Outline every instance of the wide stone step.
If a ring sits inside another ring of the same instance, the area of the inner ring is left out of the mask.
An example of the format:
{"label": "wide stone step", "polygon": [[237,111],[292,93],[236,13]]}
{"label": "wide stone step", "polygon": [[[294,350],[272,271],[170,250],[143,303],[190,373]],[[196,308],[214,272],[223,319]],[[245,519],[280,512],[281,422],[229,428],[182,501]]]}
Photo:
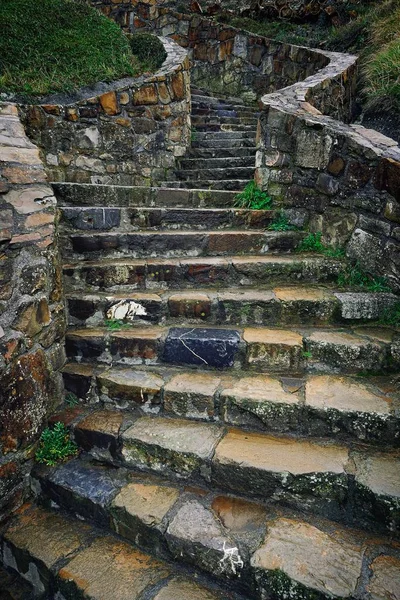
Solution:
{"label": "wide stone step", "polygon": [[[175,598],[192,598],[196,600],[241,600],[227,589],[209,589],[193,581],[196,575],[193,569],[184,574],[173,566],[135,548],[110,531],[100,529],[74,518],[43,508],[32,505],[25,505],[9,522],[2,536],[2,555],[4,564],[32,584],[36,598],[59,598],[101,600],[137,600],[145,598],[151,600],[171,600]],[[101,494],[105,504],[119,488],[112,489],[111,476],[105,475],[102,483],[98,478],[95,484],[104,484],[93,491],[94,501],[91,506],[102,505]],[[88,499],[82,496],[83,507],[88,507]],[[87,476],[94,482],[93,475],[86,472]]]}
{"label": "wide stone step", "polygon": [[176,368],[154,367],[134,368],[93,366],[84,364],[69,363],[62,369],[66,389],[84,402],[94,403],[98,397],[109,408],[121,408],[139,412],[143,415],[155,413],[163,415],[197,420],[223,422],[230,425],[270,433],[289,433],[304,437],[327,437],[338,440],[357,440],[381,446],[400,447],[400,393],[396,388],[395,381],[382,377],[372,378],[314,375],[301,378],[274,377],[236,372],[230,376],[219,373],[184,371]]}
{"label": "wide stone step", "polygon": [[187,159],[187,158],[179,160],[179,170],[186,169],[192,172],[199,170],[214,170],[227,169],[229,173],[235,167],[251,167],[255,170],[255,156],[239,157],[230,157],[226,158],[218,156],[213,158],[193,158]]}
{"label": "wide stone step", "polygon": [[238,121],[234,121],[233,123],[221,123],[216,121],[216,122],[194,122],[196,123],[193,127],[193,133],[195,136],[203,132],[207,133],[212,132],[222,132],[243,133],[247,133],[253,136],[254,140],[256,137],[256,133],[257,121],[255,120],[250,123],[244,124]]}
{"label": "wide stone step", "polygon": [[209,116],[213,118],[215,117],[219,118],[234,117],[239,118],[243,117],[247,118],[249,117],[257,120],[260,112],[257,108],[246,107],[230,105],[219,105],[209,106],[199,103],[192,103],[192,108],[191,113],[192,117]]}
{"label": "wide stone step", "polygon": [[181,188],[191,190],[197,189],[200,190],[206,190],[208,193],[215,190],[234,191],[235,195],[244,189],[249,182],[249,179],[238,180],[234,179],[230,180],[218,180],[214,179],[206,180],[195,179],[193,180],[168,181],[162,182],[162,185],[172,188]]}
{"label": "wide stone step", "polygon": [[231,125],[236,126],[247,125],[251,125],[253,129],[257,127],[258,118],[256,115],[246,116],[227,115],[219,114],[196,115],[192,113],[191,122],[193,130],[201,130],[201,126],[214,125]]}
{"label": "wide stone step", "polygon": [[189,180],[195,182],[199,180],[203,181],[208,180],[212,181],[217,180],[231,180],[235,178],[242,180],[247,180],[247,182],[254,179],[255,164],[248,167],[242,167],[216,168],[216,167],[189,169],[179,169],[174,172],[178,180]]}
{"label": "wide stone step", "polygon": [[216,148],[210,147],[197,147],[193,143],[186,156],[203,159],[212,158],[229,158],[236,159],[242,157],[251,157],[255,160],[257,149],[256,147],[220,147]]}
{"label": "wide stone step", "polygon": [[90,291],[107,290],[130,291],[134,290],[175,289],[202,287],[223,288],[230,286],[238,286],[242,287],[278,284],[335,282],[344,265],[340,260],[317,256],[294,254],[290,255],[232,256],[215,258],[209,257],[182,259],[160,259],[134,260],[130,259],[116,260],[80,261],[64,265],[64,279],[67,290],[85,290]]}
{"label": "wide stone step", "polygon": [[225,143],[229,140],[251,140],[254,147],[254,141],[256,137],[256,131],[253,127],[253,130],[235,131],[231,131],[227,130],[223,131],[195,131],[195,141],[199,142],[204,141],[219,141],[223,140]]}
{"label": "wide stone step", "polygon": [[69,257],[74,254],[91,258],[127,256],[133,258],[157,256],[169,257],[210,256],[222,256],[230,254],[262,254],[294,251],[304,236],[304,232],[278,232],[259,230],[193,231],[141,231],[130,233],[119,233],[107,232],[79,234],[75,233],[69,236],[61,236],[60,239],[63,250],[64,256]]}
{"label": "wide stone step", "polygon": [[189,208],[222,207],[233,208],[236,192],[218,190],[213,192],[208,189],[194,189],[190,190],[174,189],[167,186],[154,188],[139,186],[134,187],[110,185],[67,183],[52,183],[57,198],[58,206],[76,207],[128,207]]}
{"label": "wide stone step", "polygon": [[[251,137],[245,139],[241,138],[232,138],[228,140],[224,138],[220,139],[216,138],[205,138],[199,139],[200,133],[196,136],[196,140],[191,141],[191,149],[221,149],[222,152],[225,147],[226,149],[227,143],[233,149],[241,149],[254,148],[255,144],[255,138],[251,136]],[[189,154],[191,151],[189,148]]]}
{"label": "wide stone step", "polygon": [[335,292],[333,288],[305,286],[296,286],[259,289],[255,288],[226,288],[221,291],[214,291],[209,289],[181,290],[153,290],[152,293],[139,291],[114,294],[106,293],[72,293],[67,295],[68,321],[71,326],[102,326],[110,314],[133,325],[149,323],[203,323],[222,325],[272,325],[326,326],[332,323],[346,323],[378,321],[382,313],[398,303],[398,295],[382,293],[346,292]]}
{"label": "wide stone step", "polygon": [[312,513],[332,519],[400,537],[400,455],[398,449],[384,452],[358,444],[348,445],[317,438],[302,439],[279,435],[265,434],[229,428],[221,424],[200,422],[156,416],[144,416],[118,411],[96,410],[88,414],[75,415],[72,425],[75,439],[79,446],[97,459],[126,467],[161,474],[166,477],[202,485],[211,484],[212,489],[251,498],[260,498],[269,504],[277,502],[294,509]]}
{"label": "wide stone step", "polygon": [[200,367],[208,369],[224,369],[239,368],[260,372],[291,374],[312,373],[358,373],[394,372],[399,369],[398,350],[398,334],[391,330],[378,330],[366,327],[344,330],[250,328],[241,329],[213,328],[196,325],[188,327],[120,327],[72,329],[66,332],[66,351],[68,359],[80,362],[127,365],[146,364],[170,364]]}
{"label": "wide stone step", "polygon": [[260,110],[253,104],[246,103],[240,98],[236,98],[220,97],[212,96],[207,94],[203,94],[193,93],[191,97],[192,105],[197,106],[197,105],[210,106],[214,108],[217,106],[225,107],[244,108],[249,109]]}
{"label": "wide stone step", "polygon": [[[211,575],[222,583],[246,591],[249,598],[286,597],[274,594],[277,582],[285,581],[291,589],[326,598],[356,597],[360,599],[369,599],[371,590],[379,589],[373,583],[379,577],[379,584],[395,592],[398,587],[397,571],[400,566],[400,553],[395,544],[360,530],[351,530],[324,519],[314,519],[310,516],[299,515],[287,509],[279,509],[202,489],[186,489],[184,484],[136,473],[134,479],[128,473],[85,461],[74,460],[53,470],[37,469],[34,475],[36,486],[43,501],[52,501],[72,513],[108,528],[140,548],[142,552],[150,552],[158,558],[193,566]],[[160,600],[210,600],[219,596],[196,594],[198,588],[184,588],[172,588],[173,595],[154,597]],[[375,548],[383,542],[386,548],[377,556]],[[227,592],[226,599],[233,597]],[[367,577],[362,576],[366,568]]]}
{"label": "wide stone step", "polygon": [[255,210],[228,208],[215,209],[211,208],[148,208],[140,207],[136,208],[114,207],[61,207],[61,226],[64,231],[78,230],[95,231],[108,231],[113,230],[128,231],[148,229],[153,230],[197,230],[237,228],[242,227],[248,229],[258,229],[267,228],[277,215],[277,210]]}

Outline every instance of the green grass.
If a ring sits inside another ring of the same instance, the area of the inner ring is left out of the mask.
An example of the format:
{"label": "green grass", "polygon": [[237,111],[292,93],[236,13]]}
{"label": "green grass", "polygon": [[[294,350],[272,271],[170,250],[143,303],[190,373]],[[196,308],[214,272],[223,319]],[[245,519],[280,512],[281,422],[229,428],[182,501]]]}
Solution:
{"label": "green grass", "polygon": [[375,277],[363,270],[359,263],[356,263],[352,265],[347,265],[338,277],[338,283],[339,287],[352,287],[364,289],[371,292],[390,292],[391,289],[388,285],[387,280],[383,277]]}
{"label": "green grass", "polygon": [[379,323],[390,326],[395,327],[400,327],[400,301],[391,307],[385,310],[379,320]]}
{"label": "green grass", "polygon": [[42,95],[57,92],[68,92],[99,81],[110,81],[126,76],[135,76],[141,71],[141,64],[133,55],[128,38],[122,32],[119,26],[88,5],[82,0],[1,0],[0,9],[0,92],[14,92],[32,96]]}
{"label": "green grass", "polygon": [[266,193],[259,189],[254,181],[250,181],[242,192],[236,196],[234,203],[234,207],[240,208],[256,210],[267,210],[271,208],[272,204],[272,200]]}
{"label": "green grass", "polygon": [[78,405],[79,404],[79,400],[77,396],[72,392],[67,392],[65,396],[65,402],[69,407],[73,407]]}
{"label": "green grass", "polygon": [[288,219],[283,210],[281,210],[275,218],[273,222],[269,225],[268,230],[273,231],[290,231],[299,230],[295,225],[290,224]]}
{"label": "green grass", "polygon": [[129,327],[129,323],[124,322],[123,320],[117,319],[106,319],[105,322],[105,326],[111,331],[118,331],[122,329],[127,328]]}
{"label": "green grass", "polygon": [[53,466],[62,461],[70,457],[77,455],[78,451],[78,447],[70,438],[69,431],[63,423],[58,422],[51,428],[46,428],[42,433],[35,456],[36,462],[43,463],[49,466]]}
{"label": "green grass", "polygon": [[302,240],[297,248],[297,252],[306,253],[319,253],[331,258],[343,258],[345,253],[342,248],[338,248],[327,246],[322,242],[322,235],[321,231],[316,233],[310,233]]}

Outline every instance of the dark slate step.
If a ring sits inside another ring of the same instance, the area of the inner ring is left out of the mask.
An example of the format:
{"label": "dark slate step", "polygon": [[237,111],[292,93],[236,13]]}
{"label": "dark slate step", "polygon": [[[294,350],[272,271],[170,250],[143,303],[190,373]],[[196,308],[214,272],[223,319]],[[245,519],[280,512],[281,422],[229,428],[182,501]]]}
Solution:
{"label": "dark slate step", "polygon": [[[76,460],[50,471],[36,470],[34,477],[42,502],[51,501],[83,519],[88,518],[97,525],[99,509],[107,516],[107,527],[146,552],[150,552],[158,558],[193,566],[209,574],[223,586],[228,584],[247,593],[247,598],[264,598],[275,590],[274,567],[277,561],[281,565],[280,579],[285,576],[292,589],[303,589],[315,596],[316,591],[330,592],[330,598],[356,593],[356,598],[367,599],[378,570],[374,562],[383,560],[379,583],[392,590],[400,563],[400,554],[396,544],[375,537],[359,529],[353,531],[324,519],[314,519],[310,516],[299,515],[287,509],[272,507],[230,496],[222,496],[202,488],[188,490],[183,484],[136,472],[133,481],[127,474],[87,461]],[[185,599],[198,600],[214,600],[215,595],[196,595],[193,589],[173,589],[174,595],[163,596],[160,600]],[[373,561],[367,577],[363,576],[363,555],[375,557],[375,550],[384,541],[386,551]],[[113,491],[101,500],[101,490],[106,485]],[[231,549],[230,559],[226,559],[226,548]],[[233,598],[227,589],[225,599]],[[308,553],[303,552],[304,546],[308,547]]]}
{"label": "dark slate step", "polygon": [[146,230],[182,230],[187,229],[197,230],[234,228],[244,227],[248,229],[256,229],[267,228],[275,217],[277,211],[270,210],[264,211],[228,208],[224,209],[203,208],[134,208],[86,207],[61,207],[61,223],[63,231],[80,230],[106,231],[116,229],[121,231]]}
{"label": "dark slate step", "polygon": [[294,375],[306,372],[334,374],[339,373],[351,374],[383,372],[395,372],[400,366],[397,354],[396,334],[390,330],[380,332],[368,327],[343,330],[332,330],[312,329],[305,331],[298,329],[247,328],[243,329],[216,328],[199,325],[188,327],[126,327],[114,329],[101,328],[71,329],[66,333],[66,353],[69,360],[107,364],[165,364],[192,365],[210,369],[239,368],[260,372],[290,374]]}
{"label": "dark slate step", "polygon": [[256,139],[256,133],[257,121],[255,120],[250,123],[244,123],[237,121],[232,122],[234,123],[221,123],[220,120],[213,122],[198,122],[195,120],[192,131],[195,138],[202,132],[211,133],[211,132],[220,133],[224,133],[228,132],[233,133],[247,133]]}
{"label": "dark slate step", "polygon": [[146,207],[173,208],[223,207],[232,208],[236,196],[235,192],[221,190],[211,191],[207,189],[197,190],[174,189],[168,186],[153,188],[138,186],[134,187],[110,185],[67,183],[57,183],[52,183],[57,198],[58,206],[99,207]]}
{"label": "dark slate step", "polygon": [[255,156],[235,157],[228,157],[228,158],[217,156],[218,157],[200,159],[200,158],[180,159],[178,163],[179,170],[188,170],[191,172],[199,170],[217,170],[217,172],[221,169],[227,169],[229,174],[233,172],[233,168],[250,167],[255,171]]}
{"label": "dark slate step", "polygon": [[319,515],[323,517],[400,537],[400,487],[399,450],[383,451],[356,444],[348,445],[317,438],[299,439],[287,436],[257,433],[228,428],[224,425],[153,416],[138,417],[133,413],[97,410],[92,413],[76,418],[72,425],[75,439],[82,449],[105,462],[110,462],[136,470],[147,471],[177,480],[203,485],[211,483],[213,490],[240,495],[246,498],[258,498],[270,505],[277,502],[294,509]]}
{"label": "dark slate step", "polygon": [[246,180],[248,182],[254,179],[255,165],[252,160],[253,165],[246,167],[218,168],[212,167],[207,168],[185,169],[186,170],[180,169],[175,171],[175,175],[177,179],[187,181],[208,180],[212,181],[216,180],[223,181],[234,179]]}
{"label": "dark slate step", "polygon": [[218,292],[211,289],[179,290],[168,291],[156,290],[152,293],[139,291],[122,294],[98,293],[74,293],[67,295],[67,301],[69,324],[76,326],[102,326],[111,307],[120,306],[118,310],[119,317],[133,323],[149,322],[162,324],[179,322],[245,326],[254,325],[296,325],[320,327],[336,324],[377,321],[383,311],[387,310],[398,302],[398,297],[391,294],[369,293],[335,293],[333,289],[299,286],[293,287],[236,289],[228,287]]}
{"label": "dark slate step", "polygon": [[257,126],[258,117],[254,115],[250,116],[225,116],[218,114],[208,115],[192,115],[191,121],[192,129],[196,130],[203,125],[211,125],[215,124],[220,125],[230,125],[235,126],[246,125],[250,125],[254,128],[258,127]]}
{"label": "dark slate step", "polygon": [[[248,138],[232,138],[228,139],[222,138],[221,139],[208,137],[209,138],[199,138],[200,134],[196,135],[196,139],[191,142],[191,149],[221,149],[222,153],[228,144],[232,149],[240,149],[253,148],[255,145],[255,137],[252,136]],[[193,150],[189,150],[189,154],[190,152]]]}
{"label": "dark slate step", "polygon": [[65,388],[83,401],[95,403],[98,397],[109,408],[122,408],[138,412],[144,416],[155,411],[165,416],[206,421],[223,422],[231,426],[268,433],[291,434],[302,437],[323,437],[344,441],[357,440],[363,443],[375,444],[382,448],[387,447],[400,448],[400,395],[387,377],[370,378],[316,375],[301,378],[275,377],[235,371],[234,377],[216,373],[157,366],[151,367],[105,367],[68,363],[63,370]]}
{"label": "dark slate step", "polygon": [[[2,552],[4,563],[33,585],[35,598],[59,598],[101,600],[140,600],[144,591],[148,600],[167,600],[171,598],[192,598],[196,600],[240,600],[239,596],[223,585],[219,588],[209,581],[207,587],[194,581],[200,576],[193,568],[185,573],[175,565],[160,560],[135,548],[131,543],[122,540],[109,530],[109,522],[106,531],[82,522],[82,518],[78,519],[44,508],[26,504],[8,523],[3,533]],[[89,498],[77,493],[75,497],[82,502],[80,510],[69,507],[74,512],[80,513],[85,508],[101,509],[111,522],[111,516],[103,506],[110,502],[110,495],[118,493],[118,487],[113,487],[114,480],[105,474],[101,483],[100,476],[93,480],[93,469],[84,473],[94,487]],[[65,495],[59,503],[67,504],[66,499],[72,496],[67,484],[56,488]],[[7,600],[28,600],[29,596],[2,596]],[[76,467],[77,484],[81,473]],[[97,523],[96,514],[93,514],[93,521]]]}
{"label": "dark slate step", "polygon": [[252,140],[252,144],[254,147],[254,141],[256,137],[256,130],[240,131],[232,131],[227,130],[223,131],[211,131],[207,132],[201,131],[195,131],[195,138],[194,142],[209,141],[217,141],[224,140],[225,142],[228,140]]}
{"label": "dark slate step", "polygon": [[[234,191],[236,194],[244,189],[249,182],[249,179],[237,180],[218,180],[214,179],[204,180],[197,179],[193,180],[169,181],[162,182],[162,185],[177,189],[179,188],[193,190],[204,190],[208,192],[216,190],[230,191]],[[254,174],[254,168],[253,170],[253,176]]]}
{"label": "dark slate step", "polygon": [[257,147],[253,147],[243,148],[244,147],[215,148],[197,147],[192,145],[192,147],[187,154],[191,157],[198,158],[229,158],[236,159],[240,157],[253,157],[253,161],[257,151]]}
{"label": "dark slate step", "polygon": [[257,108],[238,107],[221,105],[210,106],[206,106],[196,103],[192,103],[192,108],[191,113],[192,117],[201,117],[206,116],[220,118],[251,118],[257,120],[260,113]]}
{"label": "dark slate step", "polygon": [[197,94],[192,94],[191,100],[193,105],[210,106],[214,108],[215,106],[239,108],[253,109],[260,110],[253,104],[245,103],[243,99],[239,98],[227,98],[211,96],[204,94],[199,94],[195,93]]}
{"label": "dark slate step", "polygon": [[96,258],[117,257],[122,255],[132,258],[136,258],[152,256],[157,257],[221,256],[228,255],[234,252],[238,254],[262,254],[294,251],[305,234],[301,232],[278,232],[258,230],[181,231],[156,231],[152,232],[142,231],[131,233],[115,233],[111,232],[101,233],[74,234],[60,238],[64,256],[69,258],[72,254]]}
{"label": "dark slate step", "polygon": [[195,288],[199,286],[224,289],[228,286],[237,286],[241,287],[278,284],[335,282],[344,265],[340,260],[317,256],[294,254],[295,255],[243,256],[234,256],[214,258],[210,257],[182,259],[164,259],[132,260],[128,259],[116,260],[82,261],[64,265],[64,278],[67,290],[84,289],[88,291],[105,290],[138,290]]}

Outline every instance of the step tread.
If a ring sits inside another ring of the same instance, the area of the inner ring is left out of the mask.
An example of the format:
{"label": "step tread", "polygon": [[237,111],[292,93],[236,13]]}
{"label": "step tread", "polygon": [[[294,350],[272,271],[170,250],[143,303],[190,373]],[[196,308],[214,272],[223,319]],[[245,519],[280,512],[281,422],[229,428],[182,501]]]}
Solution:
{"label": "step tread", "polygon": [[[254,590],[251,597],[264,597],[266,584],[259,580],[254,587],[254,567],[270,575],[279,559],[281,570],[294,582],[301,583],[312,590],[327,592],[344,597],[354,593],[361,574],[364,551],[368,553],[382,540],[369,533],[334,524],[327,520],[297,514],[290,510],[274,508],[235,497],[228,497],[200,488],[187,490],[178,483],[137,473],[134,480],[92,463],[75,460],[51,473],[37,473],[36,478],[45,488],[45,494],[55,501],[60,499],[63,507],[86,517],[86,508],[100,507],[108,515],[112,513],[114,518],[109,520],[121,535],[145,547],[155,538],[164,541],[168,552],[181,562],[192,564],[224,581],[231,579],[238,581],[243,587]],[[398,548],[387,539],[386,555],[380,556],[385,585],[396,585],[396,569],[400,564]],[[114,491],[104,503],[96,492],[105,480]],[[225,560],[223,551],[225,547],[236,548],[236,564]],[[367,598],[361,590],[367,589],[375,572],[373,567],[356,597]],[[152,551],[160,555],[160,543],[152,542]],[[378,568],[373,551],[371,561]],[[242,536],[247,531],[253,535]],[[161,522],[166,526],[159,530]]]}

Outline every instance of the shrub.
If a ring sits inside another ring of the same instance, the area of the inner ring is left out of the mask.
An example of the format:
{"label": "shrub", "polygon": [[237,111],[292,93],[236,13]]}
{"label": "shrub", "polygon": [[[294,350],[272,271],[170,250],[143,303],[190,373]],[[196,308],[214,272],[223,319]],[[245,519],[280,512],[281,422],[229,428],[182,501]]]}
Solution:
{"label": "shrub", "polygon": [[47,428],[43,431],[39,442],[39,446],[36,452],[35,458],[37,462],[45,464],[49,466],[53,466],[59,462],[78,454],[78,447],[70,438],[69,431],[63,423],[57,422],[51,430],[51,428]]}
{"label": "shrub", "polygon": [[136,33],[130,37],[130,43],[133,54],[144,64],[146,68],[153,71],[160,68],[167,56],[164,46],[160,39],[154,35],[144,33],[140,34]]}
{"label": "shrub", "polygon": [[241,193],[237,195],[234,202],[234,206],[239,208],[243,208],[257,210],[261,210],[270,209],[272,204],[272,199],[264,192],[258,188],[257,184],[253,180],[246,185],[245,189]]}

